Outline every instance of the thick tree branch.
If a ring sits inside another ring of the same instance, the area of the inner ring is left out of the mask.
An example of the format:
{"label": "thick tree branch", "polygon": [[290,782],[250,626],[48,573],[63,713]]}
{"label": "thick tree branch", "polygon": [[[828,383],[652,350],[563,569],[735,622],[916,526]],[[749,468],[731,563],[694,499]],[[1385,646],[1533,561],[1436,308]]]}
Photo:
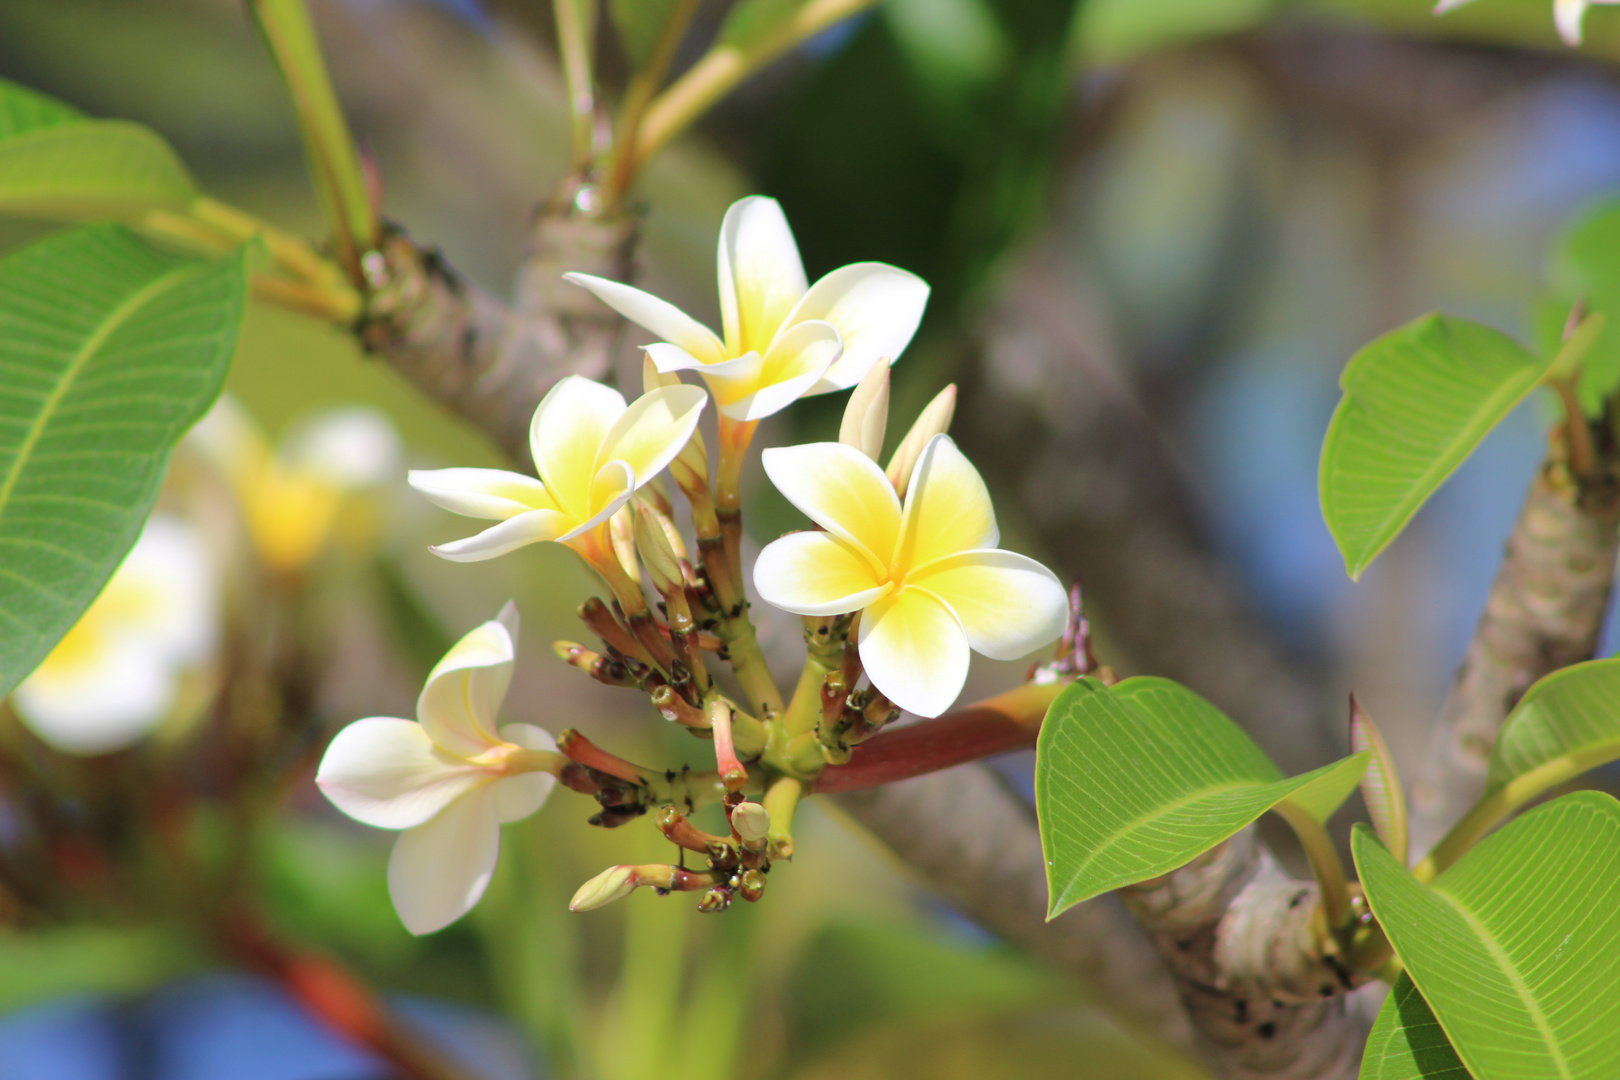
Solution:
{"label": "thick tree branch", "polygon": [[377,251],[364,260],[369,295],[356,333],[367,350],[381,357],[428,395],[487,433],[515,462],[529,466],[528,433],[533,411],[546,391],[562,376],[577,373],[599,378],[608,372],[623,321],[586,291],[562,280],[565,269],[621,280],[629,278],[637,230],[634,217],[597,217],[577,211],[567,184],[556,200],[536,213],[526,259],[518,279],[515,304],[508,307],[464,279],[434,249],[421,247],[398,229],[391,230]]}
{"label": "thick tree branch", "polygon": [[1539,472],[1525,500],[1482,615],[1436,725],[1429,757],[1412,791],[1411,843],[1414,853],[1426,852],[1482,795],[1488,762],[1499,726],[1529,686],[1544,675],[1593,656],[1613,586],[1620,533],[1620,451],[1611,438],[1601,443],[1598,467],[1584,480],[1572,476],[1557,447]]}

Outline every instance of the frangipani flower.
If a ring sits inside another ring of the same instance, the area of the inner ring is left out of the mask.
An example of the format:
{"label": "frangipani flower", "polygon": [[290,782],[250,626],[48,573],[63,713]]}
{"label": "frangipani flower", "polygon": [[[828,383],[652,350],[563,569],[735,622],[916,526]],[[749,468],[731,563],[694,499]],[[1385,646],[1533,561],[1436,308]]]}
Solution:
{"label": "frangipani flower", "polygon": [[921,279],[904,270],[872,261],[838,268],[809,287],[796,244],[778,202],[752,195],[731,206],[720,229],[718,267],[723,339],[666,301],[621,283],[575,272],[564,276],[589,290],[617,311],[663,340],[645,348],[660,372],[695,370],[705,379],[722,413],[736,422],[755,421],[779,411],[801,396],[852,387],[881,359],[892,362],[909,343],[921,319],[930,289]]}
{"label": "frangipani flower", "polygon": [[97,599],[34,672],[15,689],[13,699],[22,721],[44,741],[69,753],[98,754],[120,749],[141,739],[176,709],[186,669],[200,664],[213,649],[217,635],[217,584],[212,563],[196,530],[175,517],[154,514],[127,557]]}
{"label": "frangipani flower", "polygon": [[603,534],[603,525],[682,450],[693,433],[707,398],[700,388],[680,385],[652,390],[628,406],[618,391],[580,376],[569,376],[558,382],[538,405],[531,428],[531,446],[540,479],[504,470],[460,468],[410,472],[409,483],[439,505],[459,514],[500,522],[473,537],[433,547],[435,553],[454,562],[490,559],[537,541],[559,541],[575,547],[591,562],[611,556],[611,544]]}
{"label": "frangipani flower", "polygon": [[767,603],[801,615],[833,615],[862,610],[858,653],[872,684],[898,706],[926,718],[942,714],[960,693],[968,670],[970,649],[995,659],[1016,659],[1061,635],[1069,612],[1065,591],[1054,573],[1030,558],[996,548],[999,536],[990,499],[981,477],[945,434],[929,440],[913,471],[903,505],[882,469],[858,449],[833,442],[764,450],[764,468],[777,489],[826,532],[795,532],[770,543],[761,553],[755,567],[755,585]]}
{"label": "frangipani flower", "polygon": [[366,825],[402,831],[395,843],[387,872],[390,895],[404,925],[416,935],[446,927],[473,907],[484,893],[498,858],[500,824],[520,820],[539,809],[555,783],[554,771],[563,761],[550,734],[528,724],[495,725],[511,679],[519,622],[514,604],[508,603],[495,621],[486,622],[461,639],[431,672],[417,704],[418,721],[380,717],[358,720],[337,733],[321,762],[315,782],[341,811]]}
{"label": "frangipani flower", "polygon": [[[1554,20],[1561,38],[1567,46],[1576,47],[1582,43],[1582,26],[1586,10],[1592,5],[1620,3],[1620,0],[1553,0]],[[1436,15],[1443,14],[1471,2],[1471,0],[1440,0],[1433,9]]]}
{"label": "frangipani flower", "polygon": [[229,480],[241,505],[254,545],[266,565],[288,574],[306,568],[327,544],[348,498],[397,475],[403,452],[398,434],[384,415],[369,407],[345,407],[325,411],[295,426],[274,450],[258,426],[234,399],[223,396],[187,437]]}

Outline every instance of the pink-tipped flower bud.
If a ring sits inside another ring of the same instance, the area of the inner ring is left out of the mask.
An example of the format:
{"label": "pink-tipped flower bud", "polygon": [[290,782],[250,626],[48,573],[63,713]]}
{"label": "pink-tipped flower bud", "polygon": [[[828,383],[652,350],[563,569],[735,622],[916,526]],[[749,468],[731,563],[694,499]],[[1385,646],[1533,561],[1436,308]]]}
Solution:
{"label": "pink-tipped flower bud", "polygon": [[886,471],[887,476],[900,495],[904,497],[913,469],[933,435],[947,432],[953,416],[956,399],[956,387],[952,383],[939,393],[922,412],[895,452]]}

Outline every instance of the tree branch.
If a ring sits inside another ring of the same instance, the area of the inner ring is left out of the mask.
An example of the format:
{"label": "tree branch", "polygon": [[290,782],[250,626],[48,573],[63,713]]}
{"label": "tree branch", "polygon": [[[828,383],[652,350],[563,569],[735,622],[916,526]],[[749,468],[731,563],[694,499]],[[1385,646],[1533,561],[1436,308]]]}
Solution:
{"label": "tree branch", "polygon": [[1585,480],[1572,476],[1557,445],[1539,472],[1525,500],[1479,622],[1435,728],[1428,759],[1412,791],[1411,848],[1416,853],[1426,852],[1482,795],[1488,762],[1500,726],[1529,685],[1553,671],[1593,656],[1613,586],[1620,535],[1620,452],[1612,437],[1603,441],[1597,469]]}
{"label": "tree branch", "polygon": [[509,307],[467,281],[433,249],[421,246],[393,227],[363,265],[368,287],[365,308],[355,332],[366,349],[384,359],[429,396],[487,433],[515,461],[529,467],[529,423],[542,396],[559,378],[575,373],[600,378],[608,373],[623,321],[587,292],[562,280],[564,270],[575,270],[622,281],[629,279],[638,225],[630,216],[594,216],[574,209],[575,188],[568,181],[555,199],[537,212],[513,305]]}

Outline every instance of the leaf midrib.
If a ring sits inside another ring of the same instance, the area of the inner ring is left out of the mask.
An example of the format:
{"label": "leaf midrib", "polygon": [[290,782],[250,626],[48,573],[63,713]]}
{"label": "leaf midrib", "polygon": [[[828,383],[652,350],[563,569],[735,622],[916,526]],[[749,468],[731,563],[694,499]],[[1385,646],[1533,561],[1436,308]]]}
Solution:
{"label": "leaf midrib", "polygon": [[18,448],[13,463],[0,487],[0,522],[4,518],[17,482],[50,421],[75,381],[89,361],[112,334],[123,325],[154,296],[199,273],[198,267],[182,266],[162,275],[133,292],[114,309],[106,320],[90,334],[68,365],[57,385],[51,392]]}
{"label": "leaf midrib", "polygon": [[1573,1075],[1559,1043],[1537,1000],[1511,959],[1485,925],[1466,907],[1457,900],[1436,889],[1434,894],[1450,906],[1468,925],[1507,977],[1528,1011],[1552,1057],[1562,1080],[1573,1080]]}
{"label": "leaf midrib", "polygon": [[1239,790],[1258,790],[1279,782],[1267,781],[1259,782],[1243,781],[1202,789],[1157,807],[1129,821],[1107,835],[1084,861],[1078,865],[1070,876],[1065,891],[1092,865],[1129,833],[1147,822],[1155,820],[1204,798]]}

